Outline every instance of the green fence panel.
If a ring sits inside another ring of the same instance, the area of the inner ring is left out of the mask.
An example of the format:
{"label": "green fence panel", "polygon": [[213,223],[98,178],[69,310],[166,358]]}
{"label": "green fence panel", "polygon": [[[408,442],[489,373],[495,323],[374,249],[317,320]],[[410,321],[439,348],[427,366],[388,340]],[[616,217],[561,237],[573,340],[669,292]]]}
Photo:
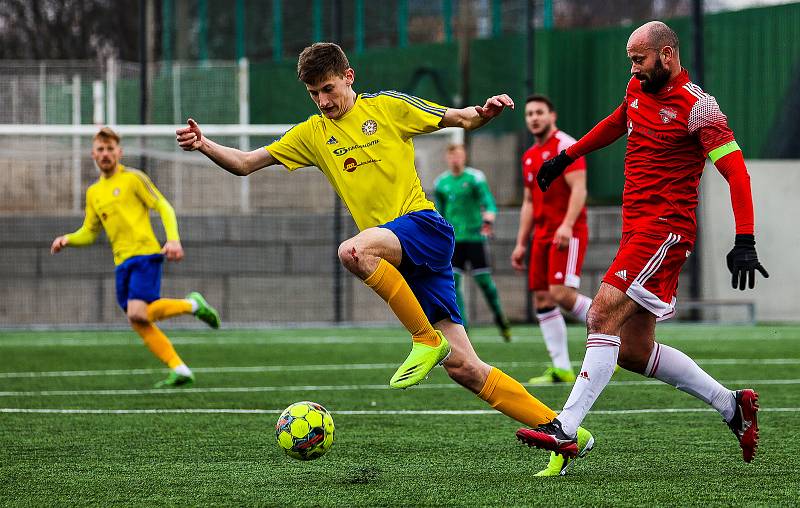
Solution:
{"label": "green fence panel", "polygon": [[769,152],[770,135],[776,135],[772,128],[781,117],[788,95],[799,93],[791,85],[800,72],[800,3],[767,8],[753,9],[715,15],[707,17],[706,38],[706,90],[716,97],[731,126],[746,157],[761,158],[775,157]]}

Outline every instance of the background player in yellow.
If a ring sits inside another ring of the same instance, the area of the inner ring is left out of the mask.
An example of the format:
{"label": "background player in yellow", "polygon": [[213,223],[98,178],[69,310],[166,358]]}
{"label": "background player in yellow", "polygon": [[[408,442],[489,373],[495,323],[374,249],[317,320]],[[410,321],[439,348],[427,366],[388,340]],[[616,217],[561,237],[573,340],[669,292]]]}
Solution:
{"label": "background player in yellow", "polygon": [[[192,313],[213,328],[219,328],[219,316],[198,292],[192,292],[184,299],[172,299],[160,298],[160,285],[163,260],[179,261],[185,256],[179,238],[176,216],[173,208],[144,173],[136,169],[128,168],[119,163],[122,153],[119,136],[109,128],[103,128],[93,137],[92,156],[101,173],[100,178],[87,189],[85,218],[82,227],[73,233],[57,237],[52,243],[51,253],[55,254],[68,245],[76,247],[91,245],[95,240],[103,227],[111,245],[116,266],[116,291],[118,304],[126,313],[131,326],[142,338],[154,355],[172,369],[168,377],[155,385],[161,387],[186,385],[194,381],[194,375],[176,352],[168,338],[153,322],[179,315]],[[149,209],[157,209],[168,237],[162,248],[153,231],[149,215]]]}
{"label": "background player in yellow", "polygon": [[282,164],[289,170],[314,165],[324,173],[353,216],[360,233],[339,245],[338,255],[343,265],[385,300],[412,336],[412,351],[389,382],[392,388],[404,388],[420,382],[434,366],[442,362],[449,376],[506,415],[524,422],[552,421],[556,414],[528,393],[520,383],[479,359],[467,336],[457,307],[451,261],[454,245],[454,230],[438,213],[423,192],[414,163],[413,136],[446,127],[479,128],[514,103],[506,94],[489,97],[483,106],[449,108],[395,91],[357,94],[353,89],[355,73],[341,47],[331,43],[314,43],[299,55],[298,74],[320,112],[286,132],[281,139],[264,148],[246,152],[219,144],[203,136],[197,123],[190,118],[187,126],[176,131],[177,142],[185,151],[198,150],[222,168],[242,177],[269,165]]}

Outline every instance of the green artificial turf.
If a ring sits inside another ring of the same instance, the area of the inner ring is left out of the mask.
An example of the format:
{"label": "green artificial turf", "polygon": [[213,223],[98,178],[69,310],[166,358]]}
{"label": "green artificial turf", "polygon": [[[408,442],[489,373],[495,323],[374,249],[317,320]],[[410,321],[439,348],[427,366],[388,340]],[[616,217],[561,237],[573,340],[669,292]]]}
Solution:
{"label": "green artificial turf", "polygon": [[[388,380],[409,349],[403,330],[355,328],[196,331],[167,330],[179,353],[195,372],[198,380],[190,389],[157,391],[150,388],[167,373],[131,332],[107,331],[0,332],[0,505],[7,506],[434,506],[682,506],[691,505],[758,506],[795,505],[800,497],[800,460],[797,453],[800,417],[800,327],[671,325],[658,328],[658,339],[685,351],[728,388],[753,387],[761,394],[761,443],[754,463],[744,464],[736,440],[717,414],[695,398],[658,382],[625,371],[616,375],[584,422],[598,440],[593,453],[560,478],[536,478],[531,476],[547,463],[546,453],[520,445],[513,436],[519,424],[495,412],[476,396],[452,383],[440,368],[422,385],[405,391],[388,390]],[[336,422],[336,441],[330,453],[315,462],[301,462],[285,457],[274,441],[274,424],[281,409],[298,400],[313,400],[326,406]],[[476,328],[471,333],[478,355],[523,382],[546,368],[546,353],[537,328],[516,326],[514,343],[502,343],[493,328]],[[569,387],[527,386],[533,394],[558,411],[567,397]],[[569,329],[572,360],[581,361],[585,331],[574,327]]]}

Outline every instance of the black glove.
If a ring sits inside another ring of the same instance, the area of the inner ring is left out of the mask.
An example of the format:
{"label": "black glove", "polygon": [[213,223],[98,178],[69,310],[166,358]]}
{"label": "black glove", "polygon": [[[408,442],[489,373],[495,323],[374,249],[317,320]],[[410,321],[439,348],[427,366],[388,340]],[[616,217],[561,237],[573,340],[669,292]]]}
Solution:
{"label": "black glove", "polygon": [[744,290],[746,285],[753,290],[755,283],[755,270],[758,270],[766,279],[770,276],[758,260],[755,245],[754,235],[740,234],[735,235],[735,243],[733,248],[727,255],[726,259],[728,268],[732,275],[732,288],[737,289]]}
{"label": "black glove", "polygon": [[539,187],[543,192],[546,191],[554,180],[563,173],[566,168],[574,161],[567,155],[565,150],[561,150],[563,151],[555,157],[544,162],[540,168],[536,176],[536,180]]}

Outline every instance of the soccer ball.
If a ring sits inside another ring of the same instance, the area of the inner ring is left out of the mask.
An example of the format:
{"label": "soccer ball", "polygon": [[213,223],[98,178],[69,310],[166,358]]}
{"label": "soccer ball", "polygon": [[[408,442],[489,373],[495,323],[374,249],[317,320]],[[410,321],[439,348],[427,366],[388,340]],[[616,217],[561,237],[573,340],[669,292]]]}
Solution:
{"label": "soccer ball", "polygon": [[289,457],[305,461],[317,459],[326,453],[331,447],[334,441],[334,425],[333,418],[323,406],[314,402],[304,401],[292,404],[283,411],[276,424],[276,436],[278,444]]}

